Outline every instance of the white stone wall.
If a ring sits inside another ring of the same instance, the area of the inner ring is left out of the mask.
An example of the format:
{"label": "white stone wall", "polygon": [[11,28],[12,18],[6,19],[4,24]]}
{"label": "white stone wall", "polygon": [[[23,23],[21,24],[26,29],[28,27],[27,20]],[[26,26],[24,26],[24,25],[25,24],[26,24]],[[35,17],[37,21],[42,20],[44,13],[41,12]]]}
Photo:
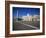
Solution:
{"label": "white stone wall", "polygon": [[33,18],[33,21],[40,21],[40,16],[39,15],[36,15],[32,16],[22,16],[23,21],[32,21]]}
{"label": "white stone wall", "polygon": [[32,21],[32,16],[24,16],[22,17],[23,21]]}
{"label": "white stone wall", "polygon": [[40,21],[40,15],[34,15],[33,18],[34,21]]}

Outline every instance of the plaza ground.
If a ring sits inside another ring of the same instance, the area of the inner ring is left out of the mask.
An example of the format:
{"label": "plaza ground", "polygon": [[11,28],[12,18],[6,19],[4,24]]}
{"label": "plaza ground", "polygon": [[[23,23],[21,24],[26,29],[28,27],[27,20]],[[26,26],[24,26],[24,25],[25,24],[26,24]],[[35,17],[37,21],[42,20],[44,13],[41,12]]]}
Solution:
{"label": "plaza ground", "polygon": [[13,24],[13,30],[35,30],[40,29],[40,22],[38,21],[34,21],[36,22],[32,21],[34,22],[30,21],[17,21],[19,22],[14,21]]}

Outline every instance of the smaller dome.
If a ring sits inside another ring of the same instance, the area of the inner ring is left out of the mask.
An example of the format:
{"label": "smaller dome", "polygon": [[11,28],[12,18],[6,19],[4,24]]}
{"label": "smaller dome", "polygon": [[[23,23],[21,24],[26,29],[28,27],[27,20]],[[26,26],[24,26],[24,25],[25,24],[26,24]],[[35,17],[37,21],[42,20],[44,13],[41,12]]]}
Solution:
{"label": "smaller dome", "polygon": [[27,15],[28,16],[30,16],[28,12]]}

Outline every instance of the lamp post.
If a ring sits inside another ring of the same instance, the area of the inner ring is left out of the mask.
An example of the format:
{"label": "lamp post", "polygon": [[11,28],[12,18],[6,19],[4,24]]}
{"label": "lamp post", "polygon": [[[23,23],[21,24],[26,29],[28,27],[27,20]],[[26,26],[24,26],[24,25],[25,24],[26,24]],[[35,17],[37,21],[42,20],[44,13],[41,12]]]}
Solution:
{"label": "lamp post", "polygon": [[34,25],[34,19],[32,14],[32,25]]}

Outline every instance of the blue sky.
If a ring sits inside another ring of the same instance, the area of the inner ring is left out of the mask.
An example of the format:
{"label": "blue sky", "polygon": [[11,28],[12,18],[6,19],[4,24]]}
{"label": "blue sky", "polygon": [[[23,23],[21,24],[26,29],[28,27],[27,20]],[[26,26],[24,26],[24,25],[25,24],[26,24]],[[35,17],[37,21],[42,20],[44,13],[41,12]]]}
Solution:
{"label": "blue sky", "polygon": [[13,16],[17,16],[17,10],[18,12],[18,16],[26,16],[27,14],[32,15],[40,15],[40,8],[29,8],[17,7],[13,7]]}

